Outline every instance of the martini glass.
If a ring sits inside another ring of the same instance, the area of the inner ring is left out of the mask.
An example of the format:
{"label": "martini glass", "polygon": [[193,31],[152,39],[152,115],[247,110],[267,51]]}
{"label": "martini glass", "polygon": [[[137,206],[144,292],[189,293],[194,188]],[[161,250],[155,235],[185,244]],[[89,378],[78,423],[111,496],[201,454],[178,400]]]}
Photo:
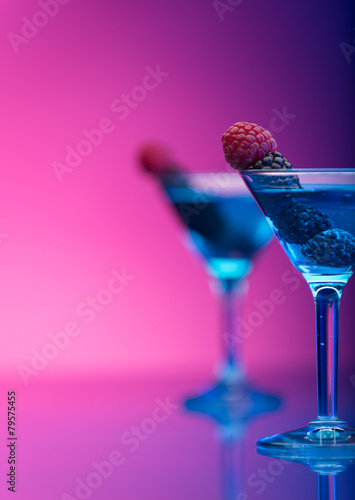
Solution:
{"label": "martini glass", "polygon": [[247,379],[241,352],[243,338],[238,333],[235,322],[235,302],[240,303],[246,291],[246,279],[252,270],[255,256],[268,243],[272,236],[272,232],[263,215],[239,176],[232,173],[184,173],[179,172],[161,175],[160,179],[170,202],[188,231],[187,243],[189,248],[203,258],[206,270],[220,286],[223,318],[224,358],[219,371],[217,382],[203,393],[186,401],[187,409],[210,414],[222,423],[228,420],[275,409],[279,404],[279,400],[274,396],[263,394],[250,385]]}
{"label": "martini glass", "polygon": [[242,172],[241,175],[261,208],[294,266],[301,272],[309,285],[315,300],[317,340],[317,370],[318,416],[305,427],[297,430],[258,440],[258,450],[273,450],[272,453],[278,452],[280,457],[287,452],[289,459],[326,457],[330,459],[355,459],[355,431],[339,418],[337,404],[338,340],[339,308],[342,292],[355,266],[355,169],[305,169],[301,170],[251,170]]}

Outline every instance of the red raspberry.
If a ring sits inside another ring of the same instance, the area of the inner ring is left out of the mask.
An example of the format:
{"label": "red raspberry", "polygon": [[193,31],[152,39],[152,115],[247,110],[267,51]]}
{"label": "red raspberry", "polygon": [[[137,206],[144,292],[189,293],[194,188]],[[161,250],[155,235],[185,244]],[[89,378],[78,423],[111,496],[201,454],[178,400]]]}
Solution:
{"label": "red raspberry", "polygon": [[274,152],[277,146],[276,142],[269,131],[253,123],[243,122],[238,122],[230,127],[222,136],[223,149],[226,161],[233,167],[239,170],[246,169],[260,160],[269,152]]}
{"label": "red raspberry", "polygon": [[175,171],[174,163],[171,152],[162,144],[151,143],[146,145],[140,150],[138,160],[142,168],[146,171],[150,173],[158,175]]}

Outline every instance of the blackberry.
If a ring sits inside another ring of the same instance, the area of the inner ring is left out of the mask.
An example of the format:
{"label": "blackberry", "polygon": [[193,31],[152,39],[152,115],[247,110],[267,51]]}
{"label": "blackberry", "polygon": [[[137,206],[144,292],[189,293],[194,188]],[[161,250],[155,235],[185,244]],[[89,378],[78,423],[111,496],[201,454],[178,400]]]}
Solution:
{"label": "blackberry", "polygon": [[327,230],[333,227],[333,222],[328,215],[325,214],[311,206],[297,202],[293,202],[290,208],[281,211],[272,218],[274,225],[276,228],[280,237],[287,242],[292,243],[301,244],[305,243],[319,233]]}
{"label": "blackberry", "polygon": [[281,192],[279,193],[274,193],[271,195],[267,192],[260,191],[256,193],[257,199],[265,214],[267,216],[273,220],[275,216],[283,210],[287,210],[291,206],[293,202],[293,198],[290,194]]}
{"label": "blackberry", "polygon": [[[262,159],[258,161],[248,168],[248,170],[292,170],[292,166],[290,162],[279,152],[275,151],[276,152],[268,152]],[[294,175],[290,176],[274,176],[270,175],[270,176],[258,178],[254,181],[263,186],[267,185],[276,188],[282,187],[283,188],[299,188],[300,185],[298,177]]]}
{"label": "blackberry", "polygon": [[269,152],[260,160],[259,160],[248,168],[249,169],[278,169],[276,170],[285,169],[292,169],[291,163],[285,158],[284,158],[282,154],[276,151],[274,152]]}
{"label": "blackberry", "polygon": [[341,229],[334,228],[321,232],[307,242],[302,245],[301,252],[310,263],[327,267],[346,267],[355,265],[355,237],[350,233]]}

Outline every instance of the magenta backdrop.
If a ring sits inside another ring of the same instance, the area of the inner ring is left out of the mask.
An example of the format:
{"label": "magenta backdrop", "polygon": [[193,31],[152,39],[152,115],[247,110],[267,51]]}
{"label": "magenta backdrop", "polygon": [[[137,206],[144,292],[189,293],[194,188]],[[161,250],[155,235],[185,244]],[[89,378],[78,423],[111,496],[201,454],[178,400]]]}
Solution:
{"label": "magenta backdrop", "polygon": [[[246,120],[271,128],[283,153],[298,167],[353,166],[354,56],[344,44],[353,45],[352,6],[330,2],[298,2],[243,0],[218,13],[214,2],[196,1],[163,2],[68,0],[56,3],[28,1],[2,2],[0,9],[1,92],[0,271],[0,327],[1,333],[0,369],[20,382],[19,366],[30,368],[34,353],[45,351],[49,361],[37,360],[37,372],[24,376],[29,382],[57,375],[158,371],[187,372],[211,371],[219,355],[219,309],[200,261],[191,255],[182,242],[183,232],[152,179],[140,174],[136,162],[136,149],[148,139],[161,139],[172,147],[183,164],[192,169],[225,169],[220,142],[221,133],[235,121]],[[243,343],[250,371],[257,376],[260,368],[315,366],[315,346],[312,296],[303,282],[294,292],[281,278],[291,265],[275,241],[260,259],[251,278],[245,314],[249,315],[255,308],[254,302],[268,299],[273,289],[280,288],[288,299]],[[351,363],[355,283],[351,282],[344,294],[342,314],[341,360]],[[97,296],[108,304],[100,311],[87,312],[87,298]],[[84,135],[99,127],[104,131],[91,138],[97,143],[88,150]],[[69,167],[62,171],[69,148],[79,148],[82,158],[69,153]],[[101,291],[110,282],[120,291],[111,297]],[[55,337],[63,344],[57,352],[46,345]],[[72,337],[58,335],[65,327]],[[43,4],[53,7],[43,16]],[[121,277],[113,281],[112,269]]]}

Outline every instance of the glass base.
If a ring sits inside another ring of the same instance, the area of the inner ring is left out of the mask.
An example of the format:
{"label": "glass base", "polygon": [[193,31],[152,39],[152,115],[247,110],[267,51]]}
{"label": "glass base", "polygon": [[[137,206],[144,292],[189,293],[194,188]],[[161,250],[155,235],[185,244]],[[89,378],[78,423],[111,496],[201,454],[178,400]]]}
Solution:
{"label": "glass base", "polygon": [[335,419],[318,419],[311,422],[307,427],[261,439],[257,443],[257,449],[258,453],[276,458],[301,462],[306,463],[313,460],[323,460],[328,462],[330,460],[350,460],[355,459],[355,429],[348,427],[346,422]]}
{"label": "glass base", "polygon": [[259,392],[253,388],[240,381],[232,382],[227,382],[223,381],[208,391],[198,396],[185,400],[185,407],[189,410],[207,414],[213,417],[221,424],[227,425],[234,421],[241,420],[246,420],[261,413],[275,410],[279,407],[281,402],[279,398]]}

